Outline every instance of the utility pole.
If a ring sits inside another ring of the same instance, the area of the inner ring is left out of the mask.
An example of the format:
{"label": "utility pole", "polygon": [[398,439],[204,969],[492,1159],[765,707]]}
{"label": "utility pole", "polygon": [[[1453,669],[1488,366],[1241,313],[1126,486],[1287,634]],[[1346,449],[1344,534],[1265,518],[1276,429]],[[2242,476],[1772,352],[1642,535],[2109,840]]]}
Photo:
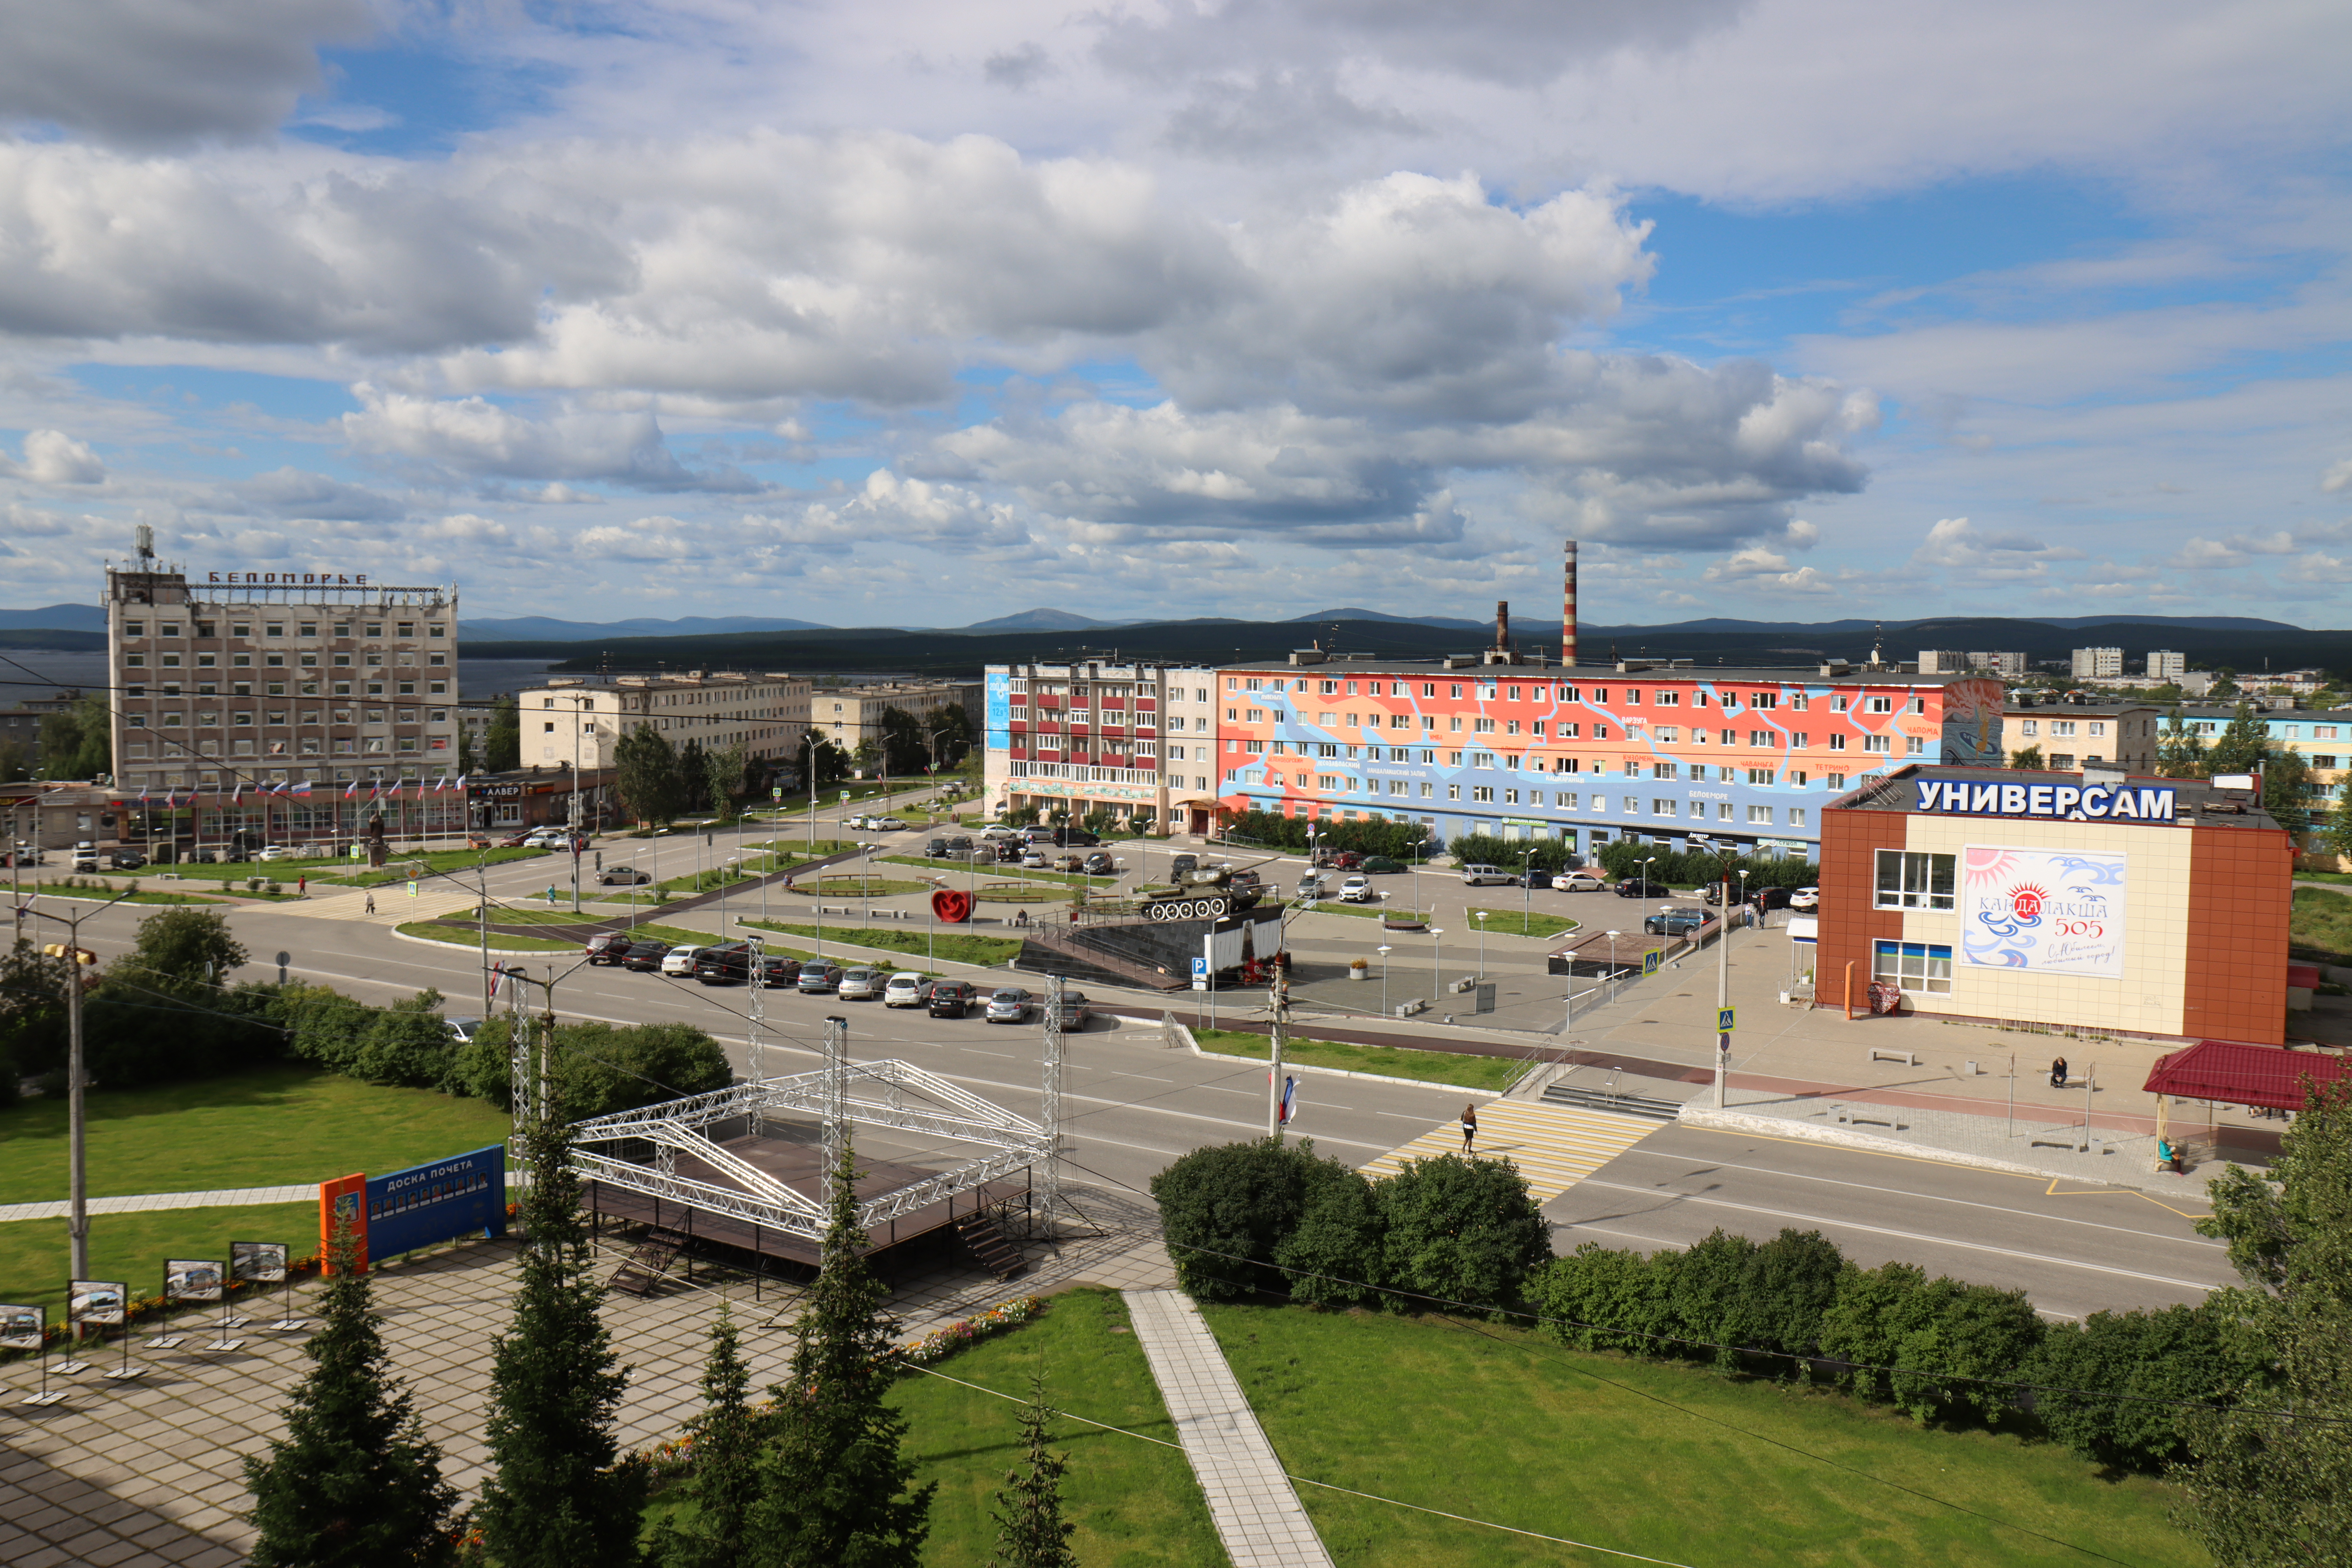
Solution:
{"label": "utility pole", "polygon": [[1039,1121],[1048,1142],[1040,1211],[1049,1230],[1056,1224],[1060,1199],[1062,1147],[1063,1143],[1061,1100],[1065,1064],[1065,1037],[1063,1027],[1063,1006],[1066,982],[1064,976],[1049,975],[1046,979],[1046,1000],[1044,1017],[1043,1064]]}
{"label": "utility pole", "polygon": [[89,1219],[87,1201],[84,1010],[84,967],[96,964],[96,954],[79,945],[79,926],[131,895],[128,888],[97,909],[69,917],[26,908],[37,919],[53,920],[68,927],[67,942],[43,945],[43,954],[67,961],[66,996],[68,1018],[68,1064],[69,1194],[68,1234],[71,1279],[89,1278]]}
{"label": "utility pole", "polygon": [[827,1016],[824,1021],[824,1117],[823,1126],[824,1151],[826,1163],[826,1192],[841,1164],[846,1147],[847,1110],[846,1107],[847,1019],[840,1016]]}
{"label": "utility pole", "polygon": [[1284,1142],[1283,1093],[1284,1056],[1289,1023],[1286,971],[1277,963],[1270,987],[1271,1012],[1268,1135],[1278,1146]]}
{"label": "utility pole", "polygon": [[[1727,856],[1723,862],[1723,880],[1719,908],[1717,1007],[1719,1023],[1721,1011],[1727,1005],[1727,960],[1733,880]],[[1727,1108],[1728,1065],[1731,1041],[1729,1033],[1719,1029],[1717,1037],[1717,1050],[1714,1089],[1714,1104],[1718,1110]]]}
{"label": "utility pole", "polygon": [[[765,973],[762,935],[753,934],[746,938],[749,987],[747,1073],[755,1087],[764,1081],[763,1047]],[[748,1116],[748,1133],[755,1137],[763,1135],[763,1100],[754,1100]]]}

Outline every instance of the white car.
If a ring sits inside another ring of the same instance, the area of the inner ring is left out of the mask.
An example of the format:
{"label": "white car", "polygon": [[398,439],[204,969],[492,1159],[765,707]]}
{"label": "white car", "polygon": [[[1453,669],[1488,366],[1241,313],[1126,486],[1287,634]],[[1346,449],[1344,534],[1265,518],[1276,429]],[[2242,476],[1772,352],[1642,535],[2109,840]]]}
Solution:
{"label": "white car", "polygon": [[1513,875],[1493,865],[1482,864],[1469,864],[1462,867],[1460,879],[1466,886],[1507,885],[1515,881]]}
{"label": "white car", "polygon": [[294,847],[278,845],[264,847],[255,854],[255,860],[266,862],[269,861],[289,860],[297,858],[298,852]]}
{"label": "white car", "polygon": [[994,841],[1019,837],[1019,830],[1008,825],[999,823],[988,825],[980,831],[980,838]]}
{"label": "white car", "polygon": [[846,970],[841,977],[836,989],[836,995],[843,1000],[872,1000],[881,995],[886,984],[886,972],[874,968],[859,966]]}
{"label": "white car", "polygon": [[1374,896],[1373,887],[1369,878],[1360,875],[1348,877],[1340,887],[1339,897],[1342,902],[1370,902]]}
{"label": "white car", "polygon": [[1606,890],[1609,885],[1605,879],[1589,871],[1578,870],[1559,873],[1553,878],[1551,885],[1555,890],[1580,892]]}
{"label": "white car", "polygon": [[1818,887],[1805,887],[1795,889],[1790,896],[1790,908],[1793,910],[1808,912],[1817,911],[1821,895]]}
{"label": "white car", "polygon": [[890,976],[883,991],[882,999],[887,1007],[911,1007],[923,1005],[927,999],[922,993],[923,976],[914,972],[901,972]]}
{"label": "white car", "polygon": [[910,825],[903,819],[894,816],[884,816],[873,820],[873,826],[877,831],[896,832],[908,831]]}
{"label": "white car", "polygon": [[692,975],[695,960],[701,950],[699,945],[679,945],[672,948],[662,959],[658,972],[665,976],[688,976]]}

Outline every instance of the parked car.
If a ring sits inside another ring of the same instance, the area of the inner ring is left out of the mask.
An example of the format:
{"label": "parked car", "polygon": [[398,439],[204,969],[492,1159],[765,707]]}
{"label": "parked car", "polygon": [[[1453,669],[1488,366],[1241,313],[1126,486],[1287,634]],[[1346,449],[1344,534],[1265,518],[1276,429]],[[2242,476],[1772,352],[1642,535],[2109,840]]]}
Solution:
{"label": "parked car", "polygon": [[131,848],[117,848],[112,853],[110,858],[113,868],[120,870],[138,869],[147,864],[146,857],[138,850]]}
{"label": "parked car", "polygon": [[1064,1033],[1083,1031],[1094,1016],[1090,1001],[1082,992],[1065,988],[1059,1008],[1055,1011],[1048,1002],[1048,1012],[1057,1012],[1059,1029]]}
{"label": "parked car", "polygon": [[94,872],[99,868],[99,852],[94,843],[83,840],[74,847],[71,856],[70,868],[77,872],[88,871]]}
{"label": "parked car", "polygon": [[979,1000],[977,989],[965,981],[941,980],[932,984],[928,999],[929,1016],[962,1018]]}
{"label": "parked car", "polygon": [[1605,890],[1609,884],[1605,879],[1591,871],[1576,870],[1559,873],[1552,878],[1550,885],[1555,890],[1582,892]]}
{"label": "parked car", "polygon": [[668,953],[671,945],[664,941],[640,940],[627,949],[621,961],[622,966],[627,970],[645,973],[657,972]]}
{"label": "parked car", "polygon": [[1340,885],[1339,898],[1341,902],[1360,903],[1371,901],[1374,897],[1374,889],[1369,878],[1360,874],[1348,877]]}
{"label": "parked car", "polygon": [[801,962],[793,958],[778,956],[765,956],[761,962],[761,984],[768,988],[785,988],[796,985],[803,967]]}
{"label": "parked car", "polygon": [[1112,857],[1106,852],[1097,851],[1084,857],[1081,868],[1085,874],[1092,876],[1111,876],[1116,874],[1117,868]]}
{"label": "parked car", "polygon": [[946,841],[947,847],[946,852],[950,857],[961,858],[973,850],[973,839],[968,836],[959,835],[949,837]]}
{"label": "parked car", "polygon": [[1672,891],[1666,886],[1637,876],[1624,879],[1617,883],[1614,890],[1620,898],[1654,898],[1666,896]]}
{"label": "parked car", "polygon": [[592,936],[584,942],[584,956],[591,965],[618,965],[624,961],[629,949],[635,941],[627,932],[606,932]]}
{"label": "parked car", "polygon": [[1023,841],[1012,839],[998,841],[995,849],[995,857],[999,863],[1019,863],[1026,859],[1031,852]]}
{"label": "parked car", "polygon": [[1052,833],[1052,841],[1055,846],[1066,847],[1087,847],[1098,846],[1101,840],[1095,833],[1080,827],[1070,826],[1054,829]]}
{"label": "parked car", "polygon": [[695,962],[702,948],[698,944],[680,944],[671,948],[660,962],[659,973],[666,976],[686,976],[692,974]]}
{"label": "parked car", "polygon": [[268,862],[294,859],[298,857],[299,851],[294,847],[280,845],[270,845],[257,851],[255,857],[257,861]]}
{"label": "parked car", "polygon": [[1032,845],[1044,844],[1055,844],[1055,829],[1043,826],[1032,826],[1022,830],[1020,836],[1022,841]]}
{"label": "parked car", "polygon": [[1366,857],[1357,869],[1370,875],[1394,875],[1405,873],[1408,868],[1404,863],[1390,858],[1376,855]]}
{"label": "parked car", "polygon": [[1669,906],[1644,918],[1643,928],[1644,933],[1675,936],[1689,935],[1700,930],[1711,918],[1701,909],[1686,906]]}
{"label": "parked car", "polygon": [[1002,823],[992,823],[982,828],[980,836],[982,839],[992,841],[1014,839],[1021,836],[1020,830]]}
{"label": "parked car", "polygon": [[1034,847],[1019,856],[1018,864],[1024,868],[1045,869],[1048,865],[1045,856]]}
{"label": "parked car", "polygon": [[1816,887],[1804,887],[1795,889],[1791,894],[1788,907],[1797,912],[1814,912],[1818,910],[1820,900],[1820,889]]}
{"label": "parked car", "polygon": [[478,1016],[458,1016],[444,1018],[445,1026],[454,1043],[464,1045],[472,1044],[486,1021]]}
{"label": "parked car", "polygon": [[928,987],[931,983],[915,972],[900,972],[890,976],[883,989],[882,999],[886,1007],[912,1007],[928,1004]]}
{"label": "parked car", "polygon": [[735,942],[704,947],[696,953],[692,973],[697,981],[708,985],[748,981],[750,976],[750,951],[748,943]]}
{"label": "parked car", "polygon": [[795,984],[797,991],[803,994],[821,994],[835,991],[845,972],[842,966],[820,961],[804,963]]}
{"label": "parked car", "polygon": [[925,847],[924,853],[927,858],[946,858],[950,852],[948,841],[945,837],[934,837],[928,840]]}
{"label": "parked car", "polygon": [[1085,862],[1079,856],[1073,854],[1064,854],[1054,858],[1054,868],[1062,873],[1071,875],[1081,875]]}
{"label": "parked car", "polygon": [[910,824],[896,816],[884,816],[873,820],[874,830],[887,832],[901,832],[909,830]]}
{"label": "parked car", "polygon": [[1169,873],[1171,880],[1179,880],[1198,868],[1198,857],[1188,853],[1171,856],[1169,862]]}
{"label": "parked car", "polygon": [[1345,872],[1352,872],[1361,869],[1365,857],[1360,852],[1349,850],[1341,850],[1330,854],[1325,858],[1325,864],[1331,868]]}
{"label": "parked car", "polygon": [[1460,880],[1465,885],[1473,886],[1492,885],[1510,885],[1515,879],[1512,875],[1493,865],[1475,863],[1460,867]]}
{"label": "parked car", "polygon": [[518,831],[507,835],[498,839],[495,847],[501,848],[515,848],[530,847],[529,834]]}
{"label": "parked car", "polygon": [[1773,886],[1750,889],[1747,901],[1760,912],[1777,909],[1791,908],[1793,891],[1788,888]]}
{"label": "parked car", "polygon": [[1254,869],[1243,869],[1231,872],[1227,879],[1227,889],[1235,893],[1263,889],[1264,881],[1260,873]]}
{"label": "parked car", "polygon": [[845,970],[835,984],[835,994],[843,1000],[874,1000],[880,996],[887,982],[885,971],[866,966],[858,966]]}
{"label": "parked car", "polygon": [[1035,1005],[1035,999],[1030,992],[1021,987],[1003,987],[992,993],[989,998],[984,1016],[988,1023],[1026,1023]]}
{"label": "parked car", "polygon": [[1511,876],[1511,883],[1531,889],[1549,889],[1552,874],[1543,868],[1530,866]]}
{"label": "parked car", "polygon": [[617,885],[636,886],[649,884],[653,879],[650,874],[626,865],[618,865],[606,868],[596,875],[597,884],[605,886]]}
{"label": "parked car", "polygon": [[1313,901],[1325,898],[1327,891],[1326,879],[1318,871],[1310,870],[1302,875],[1297,886],[1297,898],[1304,901]]}

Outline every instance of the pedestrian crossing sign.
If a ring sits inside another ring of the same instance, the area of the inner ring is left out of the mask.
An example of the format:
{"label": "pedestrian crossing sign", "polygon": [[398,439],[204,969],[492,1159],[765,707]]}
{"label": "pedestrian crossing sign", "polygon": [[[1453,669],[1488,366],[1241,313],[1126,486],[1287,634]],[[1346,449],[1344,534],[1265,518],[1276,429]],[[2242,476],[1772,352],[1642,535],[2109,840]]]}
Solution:
{"label": "pedestrian crossing sign", "polygon": [[1718,1008],[1717,1032],[1728,1034],[1735,1029],[1736,1008],[1728,1006]]}
{"label": "pedestrian crossing sign", "polygon": [[1643,973],[1645,976],[1657,973],[1660,967],[1663,954],[1658,951],[1652,951],[1645,953],[1643,960]]}

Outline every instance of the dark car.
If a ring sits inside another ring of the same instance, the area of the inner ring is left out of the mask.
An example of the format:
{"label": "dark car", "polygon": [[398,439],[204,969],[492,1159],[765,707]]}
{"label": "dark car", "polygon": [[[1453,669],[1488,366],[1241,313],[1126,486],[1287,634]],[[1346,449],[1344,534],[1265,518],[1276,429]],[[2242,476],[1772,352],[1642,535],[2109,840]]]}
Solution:
{"label": "dark car", "polygon": [[693,976],[703,984],[717,984],[748,981],[750,971],[750,951],[748,945],[740,942],[703,947],[696,952],[692,968]]}
{"label": "dark car", "polygon": [[1755,889],[1749,891],[1748,901],[1760,911],[1790,908],[1794,891],[1787,887],[1772,886]]}
{"label": "dark car", "polygon": [[1262,877],[1255,870],[1244,869],[1232,872],[1228,879],[1228,887],[1232,891],[1240,892],[1262,889],[1264,885]]}
{"label": "dark car", "polygon": [[1332,853],[1327,857],[1324,863],[1333,869],[1348,872],[1361,870],[1365,858],[1360,852],[1342,850]]}
{"label": "dark car", "polygon": [[1672,890],[1663,884],[1638,877],[1623,879],[1616,885],[1615,891],[1620,898],[1655,898],[1667,896]]}
{"label": "dark car", "polygon": [[1408,868],[1403,863],[1389,858],[1375,855],[1366,857],[1357,869],[1365,874],[1377,875],[1403,874]]}
{"label": "dark car", "polygon": [[977,989],[967,982],[942,979],[931,984],[928,1004],[929,1016],[963,1018],[979,999]]}
{"label": "dark car", "polygon": [[1049,999],[1045,1009],[1049,1020],[1059,1018],[1055,1026],[1062,1033],[1085,1031],[1093,1016],[1090,999],[1083,992],[1065,989],[1058,1008]]}
{"label": "dark car", "polygon": [[959,835],[947,839],[947,854],[951,857],[962,857],[973,848],[973,841],[970,837]]}
{"label": "dark car", "polygon": [[1116,867],[1112,857],[1105,852],[1098,851],[1086,856],[1081,866],[1085,874],[1095,876],[1109,876],[1116,874]]}
{"label": "dark car", "polygon": [[1689,935],[1701,930],[1710,918],[1701,909],[1674,905],[1644,918],[1643,931],[1648,934],[1680,936]]}
{"label": "dark car", "polygon": [[628,947],[621,961],[622,967],[637,972],[657,972],[670,949],[671,943],[659,941],[638,941]]}
{"label": "dark car", "polygon": [[111,852],[110,858],[113,868],[118,870],[136,869],[147,864],[145,858],[138,849],[119,848]]}
{"label": "dark car", "polygon": [[598,885],[626,885],[633,886],[648,884],[653,880],[649,874],[626,865],[619,865],[606,868],[596,875]]}
{"label": "dark car", "polygon": [[607,932],[592,936],[584,942],[584,952],[588,963],[594,965],[620,965],[633,944],[633,939],[625,932]]}
{"label": "dark car", "polygon": [[796,988],[802,994],[822,994],[835,991],[845,972],[844,966],[819,961],[813,961],[803,964],[796,982]]}
{"label": "dark car", "polygon": [[1516,884],[1530,889],[1550,889],[1553,873],[1539,868],[1530,866],[1513,879]]}
{"label": "dark car", "polygon": [[1100,845],[1100,838],[1090,831],[1078,827],[1055,828],[1052,835],[1052,841],[1056,847],[1088,847]]}
{"label": "dark car", "polygon": [[785,988],[796,985],[803,967],[799,960],[785,957],[769,956],[762,959],[762,984],[769,988]]}
{"label": "dark car", "polygon": [[1198,866],[1198,858],[1191,854],[1177,854],[1171,857],[1169,862],[1169,873],[1171,880],[1180,880],[1187,874],[1196,869]]}
{"label": "dark car", "polygon": [[1000,863],[1017,863],[1023,858],[1025,852],[1025,843],[1021,840],[1004,840],[995,846],[994,855]]}
{"label": "dark car", "polygon": [[927,841],[924,851],[925,856],[929,858],[943,858],[949,855],[950,851],[948,840],[943,837],[934,837]]}

